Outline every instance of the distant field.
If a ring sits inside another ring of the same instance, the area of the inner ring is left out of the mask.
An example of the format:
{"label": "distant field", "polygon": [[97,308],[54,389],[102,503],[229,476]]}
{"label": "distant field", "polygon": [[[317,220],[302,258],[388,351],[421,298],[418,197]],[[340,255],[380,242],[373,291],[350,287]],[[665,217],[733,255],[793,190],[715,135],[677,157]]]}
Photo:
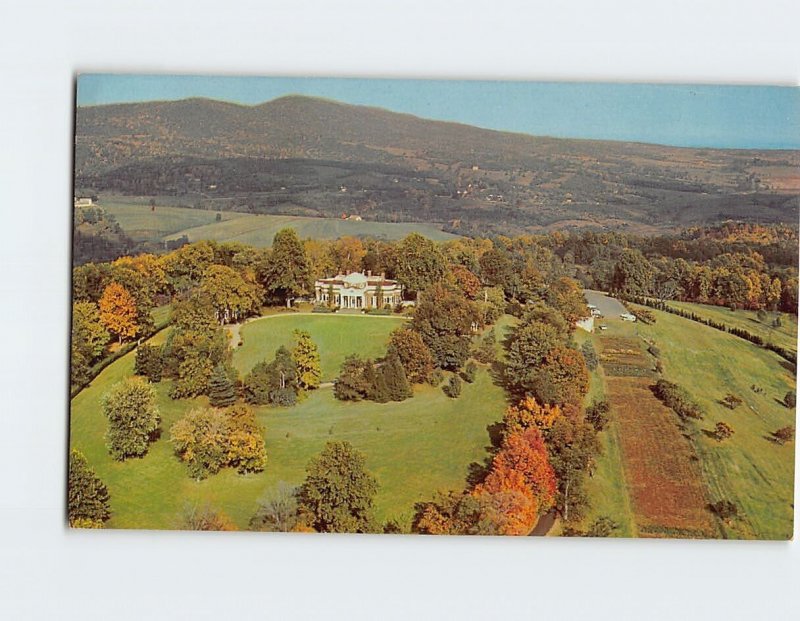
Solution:
{"label": "distant field", "polygon": [[242,377],[260,361],[272,359],[277,348],[283,345],[291,350],[294,342],[293,329],[307,330],[319,348],[322,364],[322,381],[332,381],[337,376],[346,355],[356,353],[365,358],[374,358],[384,355],[390,332],[404,325],[406,320],[399,317],[320,314],[314,315],[301,315],[288,314],[251,321],[242,326],[240,334],[244,344],[235,351],[234,364]]}
{"label": "distant field", "polygon": [[[439,388],[416,386],[414,398],[400,403],[377,404],[370,402],[346,403],[335,400],[330,388],[317,390],[295,407],[286,409],[263,407],[256,410],[260,422],[264,425],[268,460],[265,472],[242,476],[227,470],[198,483],[190,478],[184,465],[175,457],[168,441],[170,426],[190,408],[207,403],[206,398],[174,401],[168,397],[169,380],[155,385],[162,419],[162,434],[144,458],[119,463],[109,458],[104,439],[107,424],[100,407],[100,397],[115,383],[132,374],[134,357],[133,351],[107,367],[91,384],[72,400],[70,433],[72,446],[82,451],[110,490],[113,517],[108,526],[123,528],[166,529],[179,527],[179,517],[185,505],[208,503],[229,515],[239,528],[246,528],[261,496],[282,481],[295,485],[303,481],[306,463],[330,440],[347,440],[366,454],[366,466],[378,479],[380,487],[376,500],[376,515],[381,520],[396,518],[408,527],[415,503],[429,498],[438,489],[463,489],[470,463],[484,461],[490,441],[487,426],[501,419],[506,402],[503,390],[494,384],[487,370],[482,366],[474,384],[465,384],[460,399],[448,399]],[[389,327],[400,325],[400,320],[339,316],[324,319]],[[305,317],[278,317],[253,323],[250,328],[288,320],[281,331],[303,326]],[[342,352],[331,352],[323,350],[323,368],[333,368],[328,355],[340,356]],[[244,347],[235,353],[234,364],[243,368],[241,355],[250,356]],[[245,342],[257,343],[254,333],[244,332]],[[166,337],[166,330],[155,337],[159,341]]]}
{"label": "distant field", "polygon": [[320,218],[278,215],[245,214],[227,211],[221,211],[221,222],[216,221],[216,211],[157,205],[152,211],[147,200],[123,197],[101,197],[99,204],[115,217],[124,231],[137,240],[150,240],[173,239],[186,235],[191,242],[202,240],[236,241],[260,247],[271,246],[275,233],[284,228],[294,228],[301,238],[334,239],[344,236],[370,237],[384,239],[400,239],[415,231],[436,241],[455,238],[456,236],[445,232],[435,225],[422,223],[391,223],[367,221],[352,221],[335,218]]}
{"label": "distant field", "polygon": [[[158,240],[169,235],[188,228],[209,224],[215,222],[216,212],[179,207],[157,205],[153,211],[148,204],[124,202],[116,198],[106,199],[101,198],[99,204],[116,218],[121,227],[129,236],[138,241],[149,240]],[[222,212],[223,222],[244,216],[244,214],[229,212]]]}
{"label": "distant field", "polygon": [[[665,312],[653,311],[657,319],[655,325],[629,324],[632,330],[656,342],[660,350],[666,378],[683,386],[707,412],[704,420],[690,423],[688,427],[712,501],[731,500],[745,516],[730,526],[723,526],[726,536],[733,538],[761,538],[784,539],[792,536],[793,516],[794,442],[779,446],[769,440],[770,433],[781,427],[796,424],[795,413],[779,403],[788,390],[796,388],[796,380],[788,363],[773,352],[755,346],[737,337]],[[702,432],[712,429],[718,421],[726,421],[735,431],[732,438],[719,443]],[[745,402],[735,410],[726,409],[719,401],[729,393],[739,396]],[[762,388],[764,393],[753,392],[752,385]]]}
{"label": "distant field", "polygon": [[[797,352],[797,333],[798,325],[797,318],[794,314],[768,312],[765,322],[759,321],[755,311],[740,310],[732,311],[728,308],[715,306],[691,303],[670,301],[668,305],[694,312],[701,317],[712,319],[730,326],[744,329],[751,333],[761,336],[766,343],[772,343],[792,351]],[[776,316],[780,316],[782,326],[776,328],[772,326],[772,321]]]}

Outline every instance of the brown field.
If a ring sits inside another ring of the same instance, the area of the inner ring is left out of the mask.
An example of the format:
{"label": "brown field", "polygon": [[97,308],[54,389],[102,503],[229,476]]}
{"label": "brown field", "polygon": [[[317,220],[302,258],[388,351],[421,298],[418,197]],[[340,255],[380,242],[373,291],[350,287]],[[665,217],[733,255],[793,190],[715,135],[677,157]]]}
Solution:
{"label": "brown field", "polygon": [[641,536],[652,537],[680,536],[701,538],[718,536],[713,518],[706,508],[708,502],[697,457],[691,444],[682,434],[675,414],[658,400],[651,391],[652,377],[632,377],[634,370],[646,371],[651,364],[648,357],[641,349],[641,341],[635,338],[603,337],[601,359],[605,369],[613,371],[606,374],[607,394],[617,422],[623,466],[633,506],[635,521]]}
{"label": "brown field", "polygon": [[614,336],[600,338],[601,347],[600,360],[608,376],[646,375],[645,371],[653,366],[647,355],[642,352],[642,341],[638,338]]}
{"label": "brown field", "polygon": [[618,425],[623,463],[638,529],[642,536],[662,536],[711,537],[717,536],[714,520],[706,508],[707,500],[696,455],[688,440],[683,436],[675,419],[675,414],[661,403],[650,390],[652,379],[637,377],[607,377],[608,394]]}

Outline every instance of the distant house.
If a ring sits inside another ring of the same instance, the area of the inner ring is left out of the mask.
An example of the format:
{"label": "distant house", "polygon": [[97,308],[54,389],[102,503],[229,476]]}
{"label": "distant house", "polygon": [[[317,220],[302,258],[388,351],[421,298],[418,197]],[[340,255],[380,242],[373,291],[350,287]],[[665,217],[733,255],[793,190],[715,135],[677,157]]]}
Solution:
{"label": "distant house", "polygon": [[74,207],[85,207],[92,206],[94,203],[93,198],[89,197],[75,197],[74,202]]}
{"label": "distant house", "polygon": [[362,217],[360,215],[354,214],[352,214],[348,216],[347,220],[354,221],[362,221]]}
{"label": "distant house", "polygon": [[315,281],[315,303],[319,305],[327,305],[336,306],[346,309],[361,309],[378,308],[388,305],[396,305],[402,301],[402,285],[394,280],[386,279],[384,274],[375,277],[369,270],[367,273],[355,272],[346,275],[340,274],[330,278],[323,278]]}
{"label": "distant house", "polygon": [[624,321],[635,322],[636,318],[633,314],[625,312],[620,314],[620,318]]}

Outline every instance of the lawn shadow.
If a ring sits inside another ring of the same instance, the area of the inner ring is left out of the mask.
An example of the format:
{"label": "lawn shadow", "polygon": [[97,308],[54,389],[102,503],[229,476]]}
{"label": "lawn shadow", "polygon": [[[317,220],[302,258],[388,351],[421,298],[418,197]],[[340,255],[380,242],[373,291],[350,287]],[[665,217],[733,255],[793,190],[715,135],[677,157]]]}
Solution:
{"label": "lawn shadow", "polygon": [[483,482],[491,470],[491,457],[487,456],[483,463],[475,461],[469,464],[466,480],[467,488],[470,489]]}

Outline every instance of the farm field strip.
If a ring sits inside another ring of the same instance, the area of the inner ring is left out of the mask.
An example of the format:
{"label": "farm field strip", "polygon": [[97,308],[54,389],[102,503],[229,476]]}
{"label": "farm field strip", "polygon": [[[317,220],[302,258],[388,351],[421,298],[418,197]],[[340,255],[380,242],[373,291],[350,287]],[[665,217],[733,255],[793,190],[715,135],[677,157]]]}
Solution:
{"label": "farm field strip", "polygon": [[607,397],[615,414],[614,429],[623,465],[624,475],[631,498],[637,530],[641,536],[666,536],[711,537],[716,535],[715,522],[705,507],[708,502],[702,476],[693,447],[683,436],[672,411],[664,406],[653,394],[649,387],[653,383],[649,360],[642,350],[639,338],[604,336],[601,340],[601,364],[611,372],[606,374]]}

